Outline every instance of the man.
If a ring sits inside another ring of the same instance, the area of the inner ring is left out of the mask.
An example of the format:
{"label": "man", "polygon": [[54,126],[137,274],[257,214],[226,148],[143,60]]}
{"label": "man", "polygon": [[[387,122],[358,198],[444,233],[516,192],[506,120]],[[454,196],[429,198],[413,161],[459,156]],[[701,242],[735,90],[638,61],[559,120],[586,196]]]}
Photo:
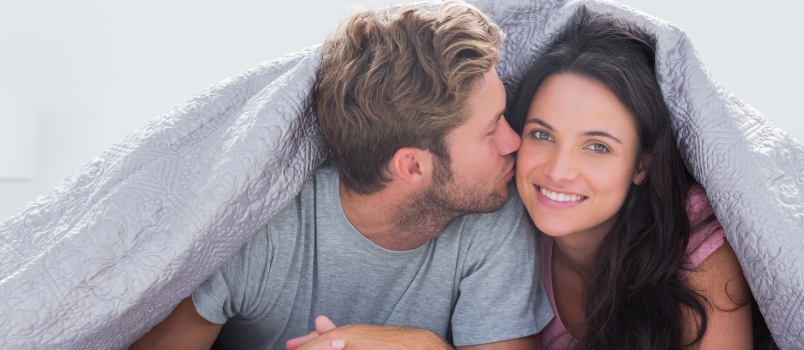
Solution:
{"label": "man", "polygon": [[[493,66],[499,61],[502,32],[478,10],[461,2],[447,2],[437,7],[401,7],[355,14],[324,45],[314,101],[319,124],[337,159],[323,166],[304,184],[301,193],[219,270],[176,307],[169,317],[144,336],[134,347],[207,348],[213,344],[236,349],[265,348],[375,348],[393,344],[417,348],[449,347],[442,339],[459,347],[525,349],[534,348],[536,334],[553,316],[538,279],[533,232],[521,203],[506,185],[513,175],[513,153],[521,141],[504,120],[505,90]],[[337,325],[368,324],[335,329],[331,321],[317,315],[327,315]],[[287,342],[317,327],[316,333]]]}

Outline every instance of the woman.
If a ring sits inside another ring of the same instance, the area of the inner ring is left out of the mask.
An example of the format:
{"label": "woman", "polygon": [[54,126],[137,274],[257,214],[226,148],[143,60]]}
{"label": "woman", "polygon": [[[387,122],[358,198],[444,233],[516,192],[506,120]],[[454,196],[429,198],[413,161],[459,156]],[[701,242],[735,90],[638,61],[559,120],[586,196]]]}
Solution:
{"label": "woman", "polygon": [[569,28],[528,71],[513,100],[510,124],[522,135],[523,142],[517,156],[516,185],[535,225],[545,234],[540,236],[541,273],[557,317],[541,332],[544,349],[677,349],[690,346],[694,348],[747,349],[752,347],[750,293],[736,257],[714,217],[703,188],[694,181],[686,169],[673,137],[670,115],[655,77],[653,39],[642,31],[610,17],[591,18],[582,11],[579,23]]}

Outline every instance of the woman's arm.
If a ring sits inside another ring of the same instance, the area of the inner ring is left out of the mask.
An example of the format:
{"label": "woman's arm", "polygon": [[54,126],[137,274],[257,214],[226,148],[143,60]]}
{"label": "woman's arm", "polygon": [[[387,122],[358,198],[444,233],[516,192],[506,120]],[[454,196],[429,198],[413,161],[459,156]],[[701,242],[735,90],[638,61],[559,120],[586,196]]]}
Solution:
{"label": "woman's arm", "polygon": [[[702,340],[693,347],[697,349],[753,349],[751,311],[751,293],[735,253],[729,243],[725,239],[723,245],[706,258],[685,280],[686,285],[706,298],[710,304],[704,304],[707,310],[708,324],[706,331]],[[695,338],[698,325],[697,317],[689,311],[686,318],[685,337],[686,343]]]}

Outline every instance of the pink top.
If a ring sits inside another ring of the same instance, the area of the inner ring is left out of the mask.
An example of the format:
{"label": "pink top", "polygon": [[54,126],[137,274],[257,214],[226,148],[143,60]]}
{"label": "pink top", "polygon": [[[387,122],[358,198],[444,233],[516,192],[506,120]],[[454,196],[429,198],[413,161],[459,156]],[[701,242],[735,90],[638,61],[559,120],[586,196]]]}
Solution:
{"label": "pink top", "polygon": [[[544,234],[539,235],[539,247],[541,276],[549,299],[555,315],[551,322],[542,330],[542,348],[546,350],[548,346],[555,337],[560,336],[553,344],[552,349],[570,349],[576,346],[577,342],[566,330],[558,314],[553,291],[551,269],[553,238]],[[682,279],[687,277],[689,271],[695,268],[713,252],[723,244],[724,238],[724,232],[716,220],[706,226],[692,233],[687,249],[688,259],[685,267],[690,270],[684,270],[680,272]],[[704,190],[700,185],[690,188],[687,206],[687,213],[690,218],[691,226],[698,224],[712,214],[713,210]]]}

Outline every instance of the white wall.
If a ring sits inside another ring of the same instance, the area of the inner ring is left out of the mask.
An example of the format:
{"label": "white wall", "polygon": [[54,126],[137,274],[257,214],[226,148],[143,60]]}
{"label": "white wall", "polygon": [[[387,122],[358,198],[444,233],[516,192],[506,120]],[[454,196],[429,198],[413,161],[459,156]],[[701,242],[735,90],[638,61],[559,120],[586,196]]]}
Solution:
{"label": "white wall", "polygon": [[39,130],[37,176],[33,181],[16,181],[0,180],[0,221],[24,208],[28,202],[46,193],[104,149],[121,139],[125,135],[206,87],[264,62],[321,42],[356,5],[391,3],[390,0],[278,1],[143,0],[132,2],[93,0],[32,0],[28,1],[3,1],[0,7],[0,86],[28,90],[39,99]]}
{"label": "white wall", "polygon": [[804,143],[804,112],[800,106],[804,95],[804,29],[800,15],[804,12],[804,0],[618,0],[618,2],[660,18],[682,28],[692,40],[703,61],[716,80],[734,95],[751,105],[798,140]]}
{"label": "white wall", "polygon": [[[246,70],[260,63],[320,42],[355,6],[385,4],[394,0],[267,1],[231,0],[227,2],[200,0],[113,2],[98,0],[29,0],[3,3],[0,13],[0,87],[29,90],[39,99],[39,120],[37,176],[33,181],[0,181],[0,221],[17,212],[39,195],[43,195],[105,148],[148,121],[207,86]],[[719,81],[737,96],[753,105],[799,140],[804,140],[804,123],[796,103],[804,95],[802,57],[800,29],[794,26],[794,14],[804,11],[804,2],[777,0],[746,0],[739,3],[725,0],[623,0],[624,3],[669,21],[688,31],[708,68]]]}

